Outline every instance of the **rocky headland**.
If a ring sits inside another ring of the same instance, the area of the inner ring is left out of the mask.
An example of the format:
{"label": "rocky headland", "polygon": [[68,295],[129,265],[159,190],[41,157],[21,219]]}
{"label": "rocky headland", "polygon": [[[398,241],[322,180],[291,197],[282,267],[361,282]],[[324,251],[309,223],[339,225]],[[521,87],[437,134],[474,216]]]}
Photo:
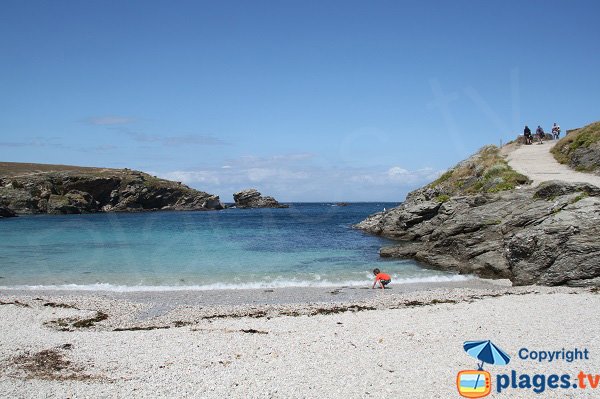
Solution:
{"label": "rocky headland", "polygon": [[288,205],[280,203],[271,196],[262,196],[262,194],[255,189],[251,188],[234,193],[233,196],[234,201],[237,208],[287,208]]}
{"label": "rocky headland", "polygon": [[412,258],[430,267],[467,274],[473,273],[486,278],[508,278],[516,285],[539,284],[547,285],[600,286],[600,188],[591,184],[559,181],[547,181],[534,188],[529,186],[529,178],[514,171],[505,160],[501,149],[489,145],[451,169],[434,182],[410,193],[402,204],[392,209],[372,215],[355,226],[367,232],[396,240],[398,244],[380,249],[381,257]]}
{"label": "rocky headland", "polygon": [[169,210],[216,210],[224,208],[217,196],[193,189],[181,183],[158,178],[142,172],[128,169],[109,169],[56,165],[15,163],[1,162],[0,167],[0,208],[18,214],[73,214],[103,212],[119,212]]}

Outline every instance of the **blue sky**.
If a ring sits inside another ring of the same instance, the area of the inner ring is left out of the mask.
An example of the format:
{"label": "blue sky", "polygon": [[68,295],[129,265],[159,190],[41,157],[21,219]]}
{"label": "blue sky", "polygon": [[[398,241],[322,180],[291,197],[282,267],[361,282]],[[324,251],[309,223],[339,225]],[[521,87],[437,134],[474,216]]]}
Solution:
{"label": "blue sky", "polygon": [[409,190],[422,184],[486,144],[512,139],[526,124],[548,128],[556,121],[565,129],[577,127],[600,119],[600,1],[249,1],[4,1],[0,2],[0,160],[133,168],[178,180],[231,201],[232,192],[251,186],[284,201],[400,201]]}

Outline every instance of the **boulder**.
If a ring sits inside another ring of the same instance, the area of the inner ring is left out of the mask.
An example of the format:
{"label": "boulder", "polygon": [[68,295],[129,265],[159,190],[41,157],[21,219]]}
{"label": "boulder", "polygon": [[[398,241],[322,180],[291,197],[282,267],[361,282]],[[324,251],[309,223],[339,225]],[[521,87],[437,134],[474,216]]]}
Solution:
{"label": "boulder", "polygon": [[251,188],[252,189],[247,189],[234,193],[233,196],[234,201],[237,208],[287,208],[289,205],[281,204],[271,196],[267,196],[263,197],[260,192],[255,189]]}
{"label": "boulder", "polygon": [[4,218],[15,217],[17,216],[15,212],[14,212],[8,208],[3,206],[0,206],[0,218]]}

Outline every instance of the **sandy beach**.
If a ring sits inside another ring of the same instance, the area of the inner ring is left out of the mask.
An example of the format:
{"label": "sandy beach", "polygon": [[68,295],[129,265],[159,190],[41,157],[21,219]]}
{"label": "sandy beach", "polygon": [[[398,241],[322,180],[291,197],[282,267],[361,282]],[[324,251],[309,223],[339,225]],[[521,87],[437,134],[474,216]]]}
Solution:
{"label": "sandy beach", "polygon": [[[462,350],[463,341],[491,339],[512,357],[510,365],[484,367],[492,374],[492,397],[597,397],[593,389],[547,389],[541,396],[528,389],[507,389],[497,394],[494,375],[514,371],[520,374],[571,374],[573,379],[580,371],[597,374],[600,369],[600,324],[596,318],[600,295],[592,290],[579,288],[511,287],[509,283],[475,279],[464,282],[398,286],[386,291],[345,287],[298,289],[158,292],[68,292],[6,291],[0,294],[0,397],[13,398],[181,397],[208,398],[355,398],[376,397],[415,398],[458,398],[455,379],[459,370],[476,368],[476,361]],[[589,350],[589,360],[542,362],[520,359],[517,354],[521,348],[539,351],[584,348]]]}

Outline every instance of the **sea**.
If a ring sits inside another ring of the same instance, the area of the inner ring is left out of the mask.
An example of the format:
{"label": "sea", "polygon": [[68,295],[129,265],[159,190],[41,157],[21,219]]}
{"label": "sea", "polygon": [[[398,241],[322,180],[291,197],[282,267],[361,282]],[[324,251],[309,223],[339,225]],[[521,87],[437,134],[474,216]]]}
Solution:
{"label": "sea", "polygon": [[222,211],[184,212],[107,213],[76,215],[34,215],[0,220],[0,290],[78,290],[130,292],[141,291],[199,290],[291,287],[368,286],[373,278],[372,269],[379,268],[392,276],[394,284],[454,281],[469,278],[424,268],[413,260],[388,260],[378,257],[379,248],[394,242],[367,234],[351,227],[371,214],[396,205],[392,203],[351,203],[344,207],[331,203],[292,203],[288,209],[227,209]]}

